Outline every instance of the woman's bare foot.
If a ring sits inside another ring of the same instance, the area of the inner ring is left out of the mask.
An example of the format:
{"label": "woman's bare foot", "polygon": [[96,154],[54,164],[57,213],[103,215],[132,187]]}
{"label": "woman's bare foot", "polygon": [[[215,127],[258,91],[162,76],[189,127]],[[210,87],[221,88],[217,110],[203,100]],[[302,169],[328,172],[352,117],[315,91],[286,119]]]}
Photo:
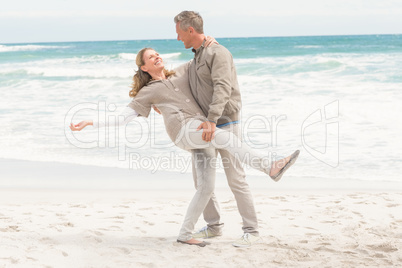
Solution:
{"label": "woman's bare foot", "polygon": [[269,174],[272,179],[276,182],[278,182],[286,171],[288,169],[294,164],[298,157],[300,153],[300,150],[296,150],[294,153],[287,157],[283,159],[274,162],[271,167],[270,174]]}
{"label": "woman's bare foot", "polygon": [[271,177],[275,175],[290,161],[291,155],[289,155],[289,156],[280,160],[273,162],[271,166],[270,174],[269,174]]}

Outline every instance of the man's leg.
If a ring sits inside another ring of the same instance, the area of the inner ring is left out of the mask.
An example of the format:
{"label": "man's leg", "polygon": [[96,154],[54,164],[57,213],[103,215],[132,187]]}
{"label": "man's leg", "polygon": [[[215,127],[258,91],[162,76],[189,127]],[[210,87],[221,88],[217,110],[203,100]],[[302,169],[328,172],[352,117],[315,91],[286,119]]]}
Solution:
{"label": "man's leg", "polygon": [[[244,169],[243,169],[240,161],[230,154],[225,150],[219,150],[222,160],[225,172],[229,186],[234,195],[237,205],[240,214],[243,220],[243,229],[244,233],[250,233],[256,236],[259,236],[258,229],[258,222],[253,199],[248,183],[246,182]],[[232,124],[220,128],[229,131],[235,134],[240,139],[242,139],[241,130],[239,124]]]}
{"label": "man's leg", "polygon": [[193,158],[193,163],[195,166],[195,176],[196,174],[195,186],[197,190],[192,200],[189,205],[178,239],[178,240],[183,241],[187,241],[192,239],[192,234],[195,225],[206,206],[209,202],[213,193],[215,186],[215,170],[206,167],[205,163],[210,163],[216,156],[216,150],[213,148],[209,148],[207,149],[201,149],[195,150],[198,152],[193,152],[192,156]]}
{"label": "man's leg", "polygon": [[[222,231],[223,223],[220,223],[220,209],[219,204],[214,193],[212,193],[211,197],[205,208],[203,212],[204,219],[207,223],[208,228],[211,233],[215,235],[221,235]],[[203,169],[205,173],[211,174],[215,177],[216,172],[216,168],[215,163],[211,163],[211,158],[206,155],[203,157],[198,157],[204,154],[204,149],[192,149],[192,168],[193,174],[194,184],[197,190],[197,180],[199,171],[197,170],[201,164]],[[214,151],[214,155],[216,159],[218,151],[212,148],[208,152]],[[204,163],[199,163],[198,161],[204,161]]]}

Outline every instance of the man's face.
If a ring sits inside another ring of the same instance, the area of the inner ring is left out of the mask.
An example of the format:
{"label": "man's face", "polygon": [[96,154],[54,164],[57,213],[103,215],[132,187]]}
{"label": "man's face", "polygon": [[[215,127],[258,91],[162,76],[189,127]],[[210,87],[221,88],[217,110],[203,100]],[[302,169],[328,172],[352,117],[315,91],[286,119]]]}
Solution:
{"label": "man's face", "polygon": [[176,27],[177,39],[178,41],[182,41],[186,49],[193,47],[192,42],[192,36],[190,32],[191,31],[189,27],[186,31],[185,31],[180,28],[180,22],[178,22],[177,24],[176,22]]}

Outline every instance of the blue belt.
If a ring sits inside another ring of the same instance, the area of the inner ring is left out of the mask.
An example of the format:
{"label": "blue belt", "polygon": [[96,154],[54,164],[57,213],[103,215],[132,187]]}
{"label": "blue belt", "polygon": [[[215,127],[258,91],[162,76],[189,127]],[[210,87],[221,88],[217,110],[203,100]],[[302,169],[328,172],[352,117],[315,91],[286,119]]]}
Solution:
{"label": "blue belt", "polygon": [[220,127],[218,128],[223,127],[227,125],[234,124],[235,124],[239,122],[240,121],[234,121],[230,122],[218,125],[215,127]]}

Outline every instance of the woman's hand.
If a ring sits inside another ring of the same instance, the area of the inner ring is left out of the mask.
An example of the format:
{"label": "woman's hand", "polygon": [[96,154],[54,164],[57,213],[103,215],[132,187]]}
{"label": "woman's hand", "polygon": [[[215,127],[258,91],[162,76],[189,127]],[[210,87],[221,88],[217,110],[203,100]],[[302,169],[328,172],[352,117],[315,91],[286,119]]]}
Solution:
{"label": "woman's hand", "polygon": [[210,36],[206,36],[206,37],[205,41],[206,40],[204,44],[205,47],[209,47],[212,46],[213,43],[219,44],[215,39],[215,38]]}
{"label": "woman's hand", "polygon": [[70,125],[70,129],[73,131],[79,131],[83,129],[84,128],[89,125],[93,125],[93,122],[91,121],[81,121],[81,122],[75,125],[72,122]]}

